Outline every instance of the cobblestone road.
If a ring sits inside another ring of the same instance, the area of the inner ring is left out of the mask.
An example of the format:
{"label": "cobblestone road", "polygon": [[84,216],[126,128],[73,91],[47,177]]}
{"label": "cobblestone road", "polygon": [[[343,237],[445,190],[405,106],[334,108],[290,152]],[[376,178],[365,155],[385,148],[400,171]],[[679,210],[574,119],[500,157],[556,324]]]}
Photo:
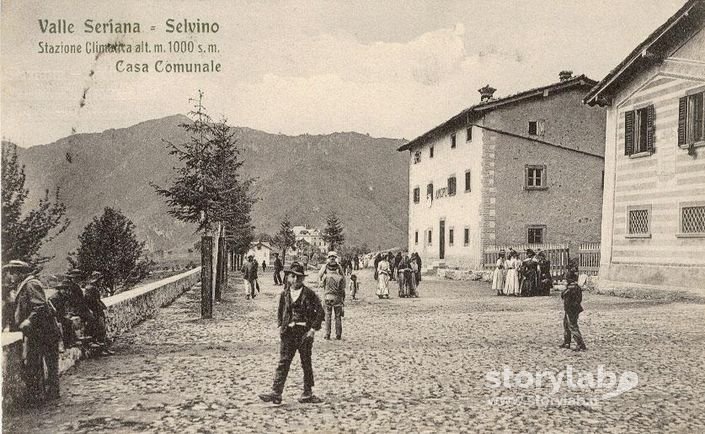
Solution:
{"label": "cobblestone road", "polygon": [[[277,359],[278,339],[275,321],[275,301],[280,288],[265,284],[258,299],[248,302],[240,294],[228,293],[216,309],[215,320],[198,320],[198,294],[193,290],[115,342],[116,356],[85,361],[62,377],[62,398],[56,407],[34,410],[6,418],[4,432],[38,432],[311,432],[457,432],[499,430],[526,432],[600,431],[605,432],[705,432],[705,353],[705,313],[704,305],[639,301],[586,294],[581,324],[590,351],[575,353],[557,348],[562,336],[562,314],[559,296],[522,299],[494,296],[486,283],[424,280],[420,299],[377,300],[369,272],[363,272],[361,300],[347,304],[343,341],[324,341],[318,333],[314,347],[315,392],[325,403],[309,406],[295,402],[303,386],[299,360],[295,358],[281,407],[259,402],[256,395],[269,389]],[[574,405],[577,399],[599,397],[608,390],[570,390],[564,381],[553,395],[550,383],[518,389],[514,380],[508,383],[512,388],[496,387],[485,377],[490,370],[526,371],[519,384],[529,384],[531,373],[547,371],[557,374],[571,366],[574,374],[588,371],[596,375],[599,366],[618,375],[630,370],[638,375],[638,386],[617,396],[587,405]],[[522,395],[532,400],[538,394],[544,401],[511,402]],[[546,398],[570,400],[559,407]],[[504,405],[490,402],[496,396],[506,400]]]}

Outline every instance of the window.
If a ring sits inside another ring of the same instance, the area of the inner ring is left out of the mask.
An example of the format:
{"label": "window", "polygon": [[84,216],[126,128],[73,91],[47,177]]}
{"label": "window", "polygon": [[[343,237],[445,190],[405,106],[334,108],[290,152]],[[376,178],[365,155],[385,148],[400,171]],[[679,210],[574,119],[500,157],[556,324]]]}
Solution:
{"label": "window", "polygon": [[413,202],[415,203],[419,203],[420,201],[420,189],[419,187],[415,187],[413,191]]}
{"label": "window", "polygon": [[471,126],[466,129],[466,142],[471,142],[472,140],[472,126]]}
{"label": "window", "polygon": [[453,246],[454,242],[454,230],[455,229],[451,228],[449,230],[449,246]]}
{"label": "window", "polygon": [[414,241],[415,245],[418,245],[419,239],[419,233],[418,231],[419,230],[415,231]]}
{"label": "window", "polygon": [[414,158],[413,163],[416,164],[420,163],[421,161],[421,152],[420,150],[416,150],[414,154]]}
{"label": "window", "polygon": [[530,244],[540,244],[544,243],[544,238],[545,226],[529,226],[527,230],[527,242]]}
{"label": "window", "polygon": [[431,146],[430,149],[430,158],[433,158],[434,156],[434,146]]}
{"label": "window", "polygon": [[448,178],[447,183],[447,194],[450,196],[454,196],[456,193],[456,176],[452,176]]}
{"label": "window", "polygon": [[432,245],[432,231],[430,228],[427,232],[427,242],[429,246]]}
{"label": "window", "polygon": [[651,205],[646,206],[629,206],[627,209],[627,237],[635,238],[644,237],[650,237],[650,223]]}
{"label": "window", "polygon": [[678,236],[686,237],[691,236],[705,236],[705,202],[700,202],[696,203],[689,203],[681,204],[680,213],[680,232]]}
{"label": "window", "polygon": [[464,246],[468,246],[469,244],[469,228],[464,228]]}
{"label": "window", "polygon": [[530,190],[536,190],[547,189],[546,174],[546,165],[525,165],[525,189]]}
{"label": "window", "polygon": [[470,170],[469,170],[465,172],[465,192],[467,192],[471,191],[471,174]]}
{"label": "window", "polygon": [[536,121],[529,121],[528,126],[528,134],[531,135],[544,136],[544,129],[545,121],[543,120],[538,120]]}
{"label": "window", "polygon": [[432,200],[433,198],[433,193],[434,191],[432,182],[427,185],[427,200]]}
{"label": "window", "polygon": [[653,125],[654,119],[654,105],[649,106],[635,110],[625,112],[625,133],[624,137],[625,145],[625,155],[629,156],[646,152],[653,153],[654,147],[654,129]]}
{"label": "window", "polygon": [[451,148],[455,148],[457,143],[456,140],[456,134],[454,133],[453,135],[452,133],[450,137],[451,141]]}
{"label": "window", "polygon": [[679,103],[678,145],[688,145],[692,143],[705,141],[705,92],[700,92],[680,98]]}

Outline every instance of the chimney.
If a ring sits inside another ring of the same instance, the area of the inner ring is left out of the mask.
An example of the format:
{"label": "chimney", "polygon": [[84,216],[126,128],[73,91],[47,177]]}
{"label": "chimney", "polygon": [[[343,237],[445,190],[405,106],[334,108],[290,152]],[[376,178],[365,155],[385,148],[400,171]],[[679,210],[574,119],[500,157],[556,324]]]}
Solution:
{"label": "chimney", "polygon": [[573,71],[567,70],[560,71],[559,78],[561,82],[571,79]]}
{"label": "chimney", "polygon": [[492,87],[489,84],[478,90],[478,91],[481,95],[481,102],[486,102],[491,100],[496,89]]}

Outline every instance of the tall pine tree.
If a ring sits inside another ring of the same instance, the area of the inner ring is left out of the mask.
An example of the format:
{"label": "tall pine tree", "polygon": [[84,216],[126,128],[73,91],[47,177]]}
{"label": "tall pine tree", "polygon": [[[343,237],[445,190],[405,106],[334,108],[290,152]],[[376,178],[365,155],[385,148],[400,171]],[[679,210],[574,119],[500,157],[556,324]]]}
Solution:
{"label": "tall pine tree", "polygon": [[335,212],[331,211],[328,215],[326,221],[326,226],[322,234],[323,240],[327,243],[329,250],[334,250],[343,244],[345,239],[343,232],[343,227]]}
{"label": "tall pine tree", "polygon": [[291,248],[295,248],[296,244],[295,234],[294,234],[288,214],[286,214],[283,219],[280,225],[280,229],[275,236],[273,241],[276,246],[281,249],[282,253],[281,254],[282,261],[285,262],[286,254],[287,250]]}

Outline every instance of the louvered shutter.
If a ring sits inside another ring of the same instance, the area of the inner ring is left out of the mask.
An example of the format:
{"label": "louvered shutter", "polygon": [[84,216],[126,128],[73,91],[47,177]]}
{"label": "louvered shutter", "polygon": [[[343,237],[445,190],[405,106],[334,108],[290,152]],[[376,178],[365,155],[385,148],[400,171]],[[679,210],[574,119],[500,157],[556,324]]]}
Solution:
{"label": "louvered shutter", "polygon": [[655,114],[654,105],[647,106],[647,140],[646,147],[648,152],[653,153],[654,151],[654,124]]}
{"label": "louvered shutter", "polygon": [[679,99],[679,107],[678,130],[678,145],[685,145],[687,140],[686,138],[687,108],[687,97],[683,97]]}
{"label": "louvered shutter", "polygon": [[634,146],[634,133],[635,113],[634,111],[625,112],[625,155],[632,155]]}

